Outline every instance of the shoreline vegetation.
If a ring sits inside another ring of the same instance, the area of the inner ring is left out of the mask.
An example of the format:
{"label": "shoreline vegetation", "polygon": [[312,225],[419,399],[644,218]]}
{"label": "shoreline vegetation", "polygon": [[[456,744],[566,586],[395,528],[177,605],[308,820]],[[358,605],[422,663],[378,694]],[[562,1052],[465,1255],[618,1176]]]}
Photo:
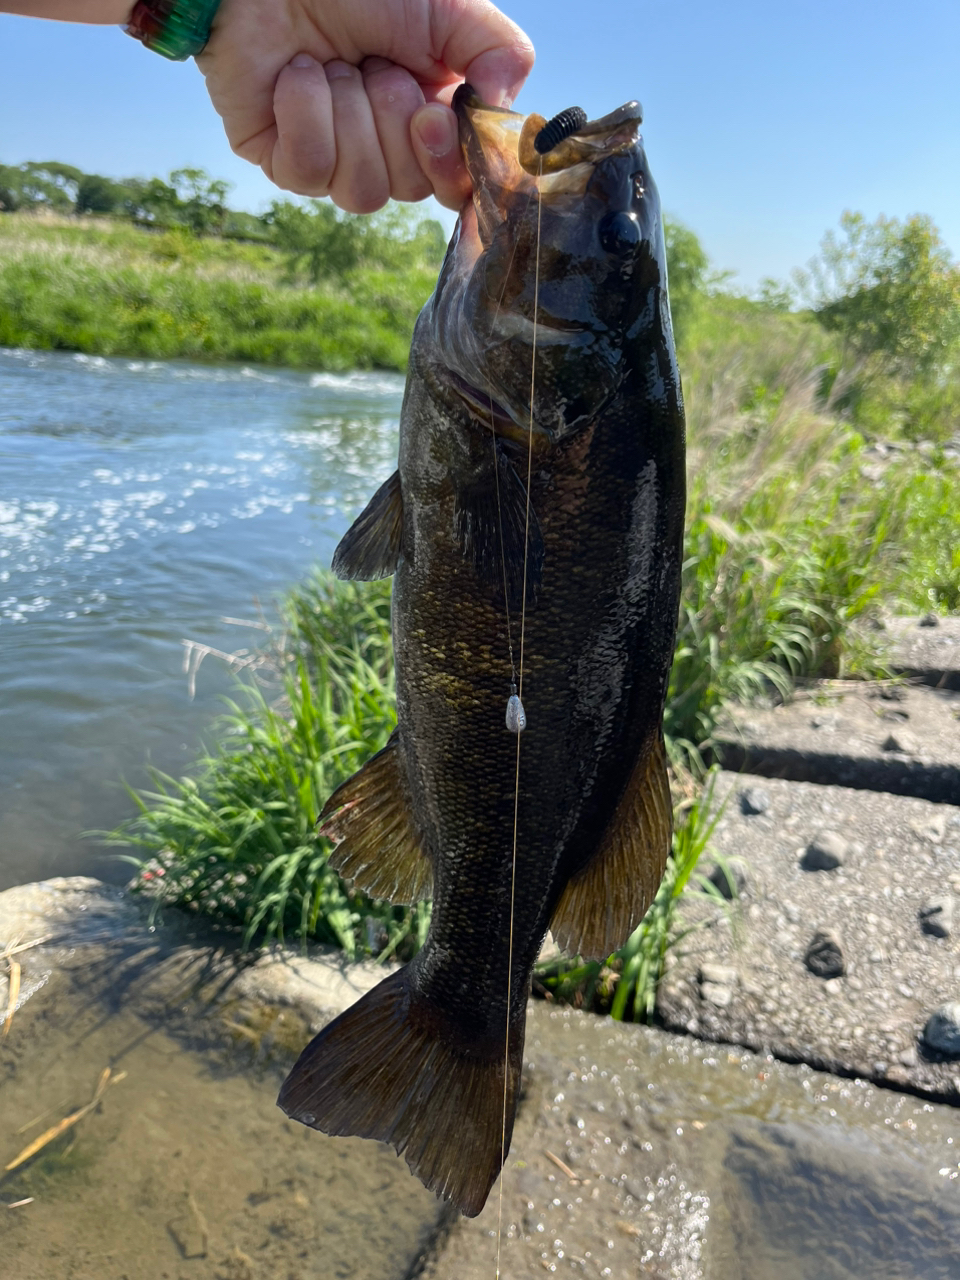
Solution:
{"label": "shoreline vegetation", "polygon": [[[928,218],[866,220],[846,213],[815,259],[789,283],[766,281],[756,298],[738,297],[712,269],[694,233],[675,221],[667,228],[671,292],[688,413],[689,495],[680,631],[664,718],[678,806],[673,858],[658,899],[632,939],[603,966],[553,960],[536,979],[544,991],[625,1017],[648,1018],[672,933],[676,900],[688,885],[718,892],[696,869],[715,821],[708,797],[698,800],[713,728],[725,702],[788,697],[798,679],[821,676],[869,677],[886,674],[874,625],[881,611],[960,612],[960,271]],[[442,251],[438,228],[393,211],[375,220],[352,220],[323,205],[283,205],[231,232],[221,191],[220,212],[203,226],[197,191],[216,204],[195,170],[193,178],[165,184],[179,202],[114,217],[68,214],[49,195],[38,213],[0,214],[0,345],[50,346],[96,353],[262,361],[332,369],[405,366],[415,314],[432,288]],[[154,775],[153,790],[135,797],[139,813],[108,842],[137,849],[138,884],[162,903],[192,907],[236,925],[249,946],[284,937],[329,943],[353,957],[409,958],[424,939],[430,907],[399,908],[351,894],[327,866],[328,847],[315,833],[316,816],[330,790],[384,743],[394,723],[388,584],[338,584],[318,573],[285,598],[258,671],[245,674],[213,744],[184,779]],[[0,166],[0,204],[11,175]]]}

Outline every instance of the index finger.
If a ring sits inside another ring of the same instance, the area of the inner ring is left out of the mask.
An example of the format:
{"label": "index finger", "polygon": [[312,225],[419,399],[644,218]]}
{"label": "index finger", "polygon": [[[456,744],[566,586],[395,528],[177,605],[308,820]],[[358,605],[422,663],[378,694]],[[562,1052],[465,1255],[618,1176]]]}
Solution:
{"label": "index finger", "polygon": [[534,51],[531,41],[519,27],[486,0],[469,0],[466,5],[448,8],[434,18],[434,37],[438,46],[437,57],[450,71],[469,82],[483,99],[492,105],[510,105],[531,71],[534,61]]}

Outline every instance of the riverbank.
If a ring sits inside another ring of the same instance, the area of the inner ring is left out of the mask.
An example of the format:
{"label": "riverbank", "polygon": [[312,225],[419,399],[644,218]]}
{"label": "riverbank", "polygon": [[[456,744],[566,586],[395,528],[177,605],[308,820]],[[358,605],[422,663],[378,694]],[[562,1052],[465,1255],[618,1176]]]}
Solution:
{"label": "riverbank", "polygon": [[[778,1274],[829,1275],[835,1280],[944,1280],[956,1273],[959,1228],[955,1193],[960,1127],[957,1108],[775,1060],[768,1055],[534,1002],[528,1008],[523,1092],[501,1196],[496,1186],[478,1219],[461,1220],[421,1187],[386,1146],[357,1139],[330,1138],[285,1120],[273,1105],[279,1083],[305,1040],[377,980],[370,966],[343,967],[323,950],[275,949],[252,964],[235,952],[236,937],[174,910],[149,931],[143,901],[89,879],[24,886],[0,894],[0,948],[20,938],[21,988],[0,1053],[0,1208],[5,1214],[5,1246],[24,1280],[69,1273],[77,1280],[98,1280],[106,1273],[142,1280],[183,1273],[197,1280],[327,1280],[328,1276],[483,1280],[494,1272],[500,1228],[503,1274],[658,1275],[694,1280],[769,1280]],[[0,1013],[7,1008],[7,984],[0,978]]]}
{"label": "riverbank", "polygon": [[411,265],[400,272],[360,266],[343,279],[308,286],[289,281],[289,256],[268,245],[194,236],[184,231],[153,232],[120,223],[22,215],[0,216],[0,346],[76,351],[89,355],[246,362],[322,370],[405,369],[414,321],[435,283],[437,263]]}

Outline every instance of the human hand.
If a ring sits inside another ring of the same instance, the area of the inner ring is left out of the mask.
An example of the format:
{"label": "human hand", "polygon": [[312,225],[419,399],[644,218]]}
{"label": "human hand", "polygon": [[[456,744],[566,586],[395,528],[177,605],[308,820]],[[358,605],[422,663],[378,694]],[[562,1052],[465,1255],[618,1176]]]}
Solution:
{"label": "human hand", "polygon": [[234,152],[258,166],[279,186],[302,195],[329,196],[341,207],[355,213],[373,212],[389,200],[418,201],[433,193],[444,206],[459,209],[471,187],[459,149],[457,121],[448,103],[458,82],[466,78],[484,99],[494,104],[512,101],[533,65],[533,47],[520,29],[485,0],[222,0],[208,45],[197,60]]}

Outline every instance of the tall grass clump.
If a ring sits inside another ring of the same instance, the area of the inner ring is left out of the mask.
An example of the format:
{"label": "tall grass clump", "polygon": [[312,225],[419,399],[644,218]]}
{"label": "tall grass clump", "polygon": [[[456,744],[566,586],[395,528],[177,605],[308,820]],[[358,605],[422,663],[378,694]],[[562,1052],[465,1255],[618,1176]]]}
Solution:
{"label": "tall grass clump", "polygon": [[155,893],[157,903],[189,907],[242,927],[245,943],[289,936],[339,946],[351,959],[367,953],[409,955],[421,944],[429,917],[429,907],[400,908],[350,892],[328,864],[329,844],[315,831],[319,813],[329,793],[385,743],[396,724],[388,588],[333,585],[319,574],[294,592],[283,607],[288,628],[276,643],[266,670],[274,674],[271,682],[245,680],[215,730],[216,746],[201,756],[192,775],[178,779],[153,771],[153,790],[134,793],[138,815],[111,836],[109,842],[138,848],[138,885]]}
{"label": "tall grass clump", "polygon": [[684,368],[690,430],[688,515],[679,637],[667,702],[665,728],[673,759],[696,764],[725,702],[788,697],[798,677],[883,674],[882,654],[870,629],[883,609],[956,609],[960,591],[960,469],[943,454],[893,437],[880,456],[862,431],[838,410],[824,384],[824,335],[810,318],[776,313],[743,299],[705,299]]}

